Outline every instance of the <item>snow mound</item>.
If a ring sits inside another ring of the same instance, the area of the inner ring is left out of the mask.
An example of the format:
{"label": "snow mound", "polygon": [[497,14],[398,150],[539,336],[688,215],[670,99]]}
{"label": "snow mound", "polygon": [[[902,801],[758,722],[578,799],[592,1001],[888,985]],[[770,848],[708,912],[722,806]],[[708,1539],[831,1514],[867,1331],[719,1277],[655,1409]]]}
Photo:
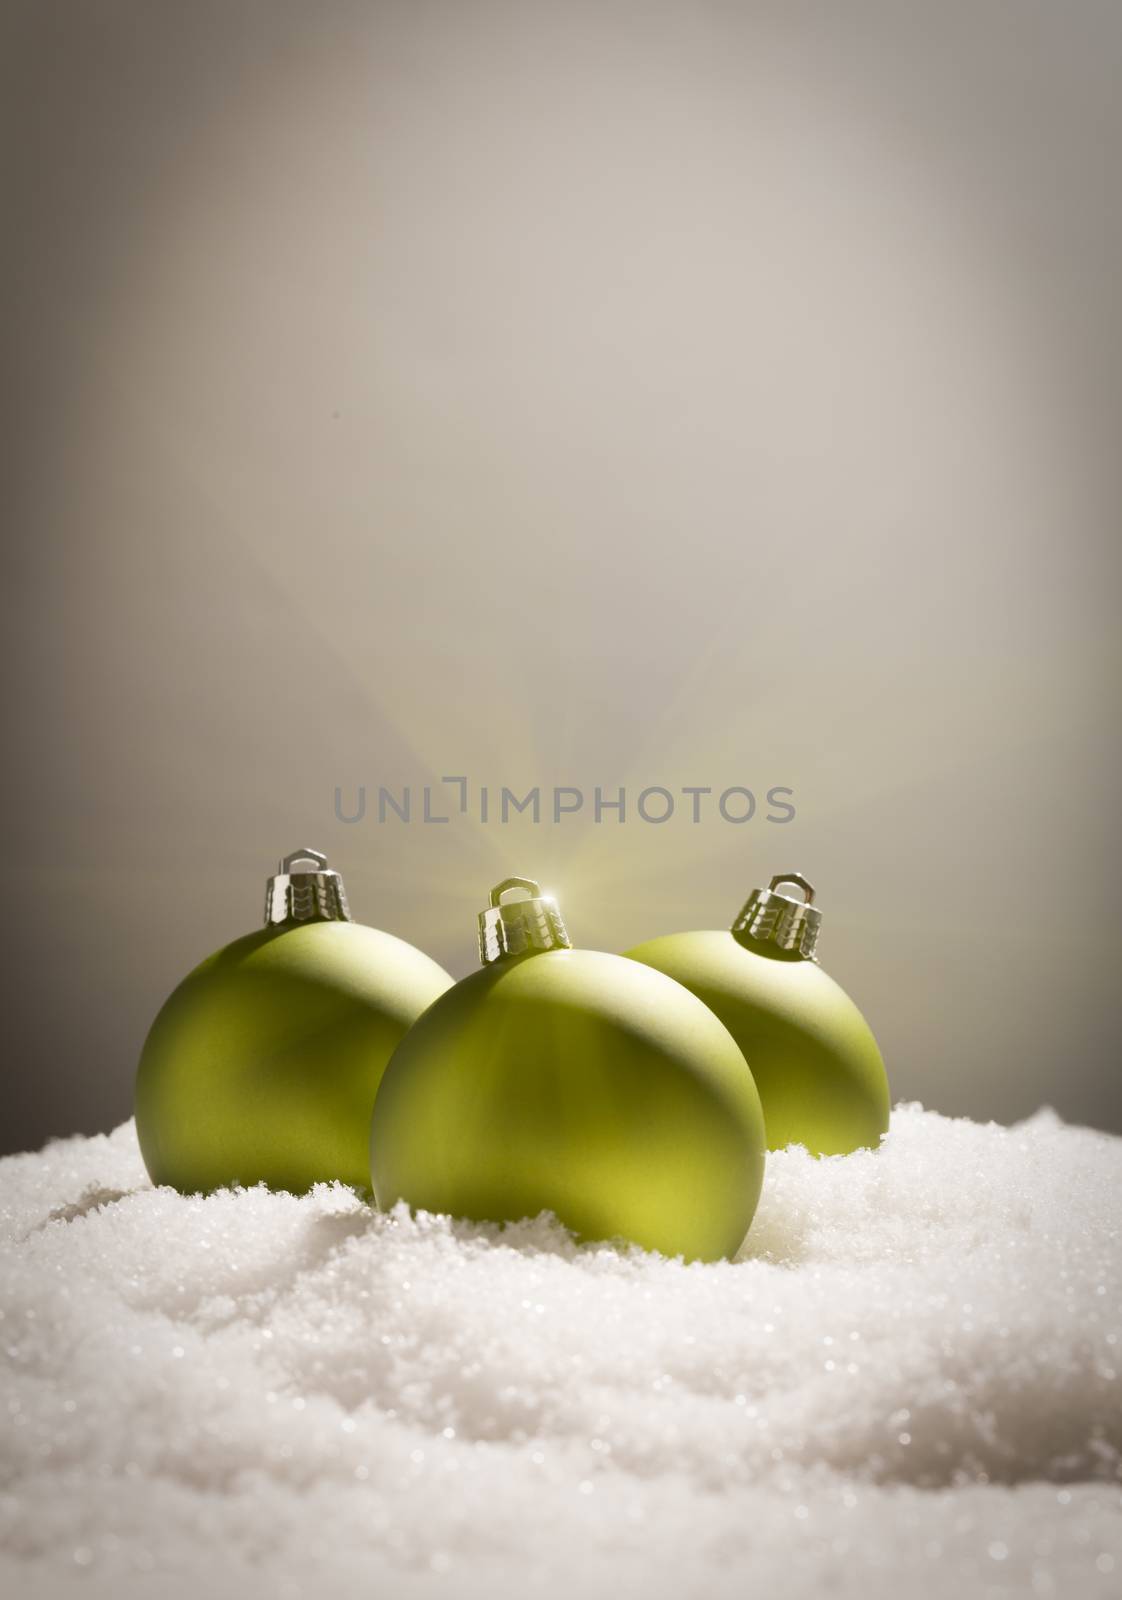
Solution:
{"label": "snow mound", "polygon": [[633,1250],[578,1246],[546,1217],[503,1230],[399,1212],[382,1217],[337,1185],[297,1198],[256,1189],[189,1199],[147,1184],[131,1125],[0,1162],[2,1446],[0,1471],[0,1584],[22,1596],[355,1596],[728,1597],[758,1596],[1115,1595],[1122,1571],[1119,1241],[1122,1141],[1041,1115],[1012,1129],[952,1120],[905,1105],[881,1151],[815,1162],[798,1149],[771,1156],[758,1219],[736,1263],[688,1266]]}

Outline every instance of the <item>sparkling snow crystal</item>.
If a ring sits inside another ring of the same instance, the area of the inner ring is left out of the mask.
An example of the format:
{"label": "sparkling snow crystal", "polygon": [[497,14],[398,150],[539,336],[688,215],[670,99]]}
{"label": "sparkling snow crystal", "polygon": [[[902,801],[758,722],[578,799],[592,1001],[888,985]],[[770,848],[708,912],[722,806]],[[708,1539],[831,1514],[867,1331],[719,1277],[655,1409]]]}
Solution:
{"label": "sparkling snow crystal", "polygon": [[687,1266],[636,1251],[578,1246],[545,1218],[504,1230],[374,1212],[339,1186],[298,1198],[253,1190],[190,1199],[148,1186],[131,1127],[0,1162],[3,1221],[0,1584],[13,1597],[435,1596],[742,1597],[1107,1596],[1122,1582],[1119,1243],[1122,1140],[1062,1125],[1048,1113],[1008,1130],[902,1108],[882,1151],[815,1162],[796,1149],[770,1158],[761,1212],[737,1263]]}

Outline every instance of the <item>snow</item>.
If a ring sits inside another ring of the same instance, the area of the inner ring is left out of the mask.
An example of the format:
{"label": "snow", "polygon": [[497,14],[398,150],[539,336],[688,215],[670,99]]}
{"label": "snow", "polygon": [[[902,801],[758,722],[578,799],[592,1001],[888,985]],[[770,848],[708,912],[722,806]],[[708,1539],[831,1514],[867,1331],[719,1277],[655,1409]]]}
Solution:
{"label": "snow", "polygon": [[11,1596],[349,1596],[734,1597],[1114,1596],[1122,1574],[1119,1241],[1122,1141],[1040,1115],[1017,1127],[983,1126],[901,1106],[882,1150],[816,1162],[797,1149],[771,1157],[759,1215],[737,1263],[687,1266],[633,1250],[577,1246],[546,1217],[503,1230],[373,1211],[338,1185],[299,1198],[252,1190],[189,1199],[147,1184],[131,1125],[0,1162],[3,1447],[0,1461],[0,1583]]}

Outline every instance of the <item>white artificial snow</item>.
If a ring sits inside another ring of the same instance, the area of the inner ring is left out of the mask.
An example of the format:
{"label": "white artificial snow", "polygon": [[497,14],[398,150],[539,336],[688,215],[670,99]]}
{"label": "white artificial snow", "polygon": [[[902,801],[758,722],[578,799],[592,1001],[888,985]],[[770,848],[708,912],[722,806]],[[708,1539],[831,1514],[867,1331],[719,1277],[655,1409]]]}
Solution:
{"label": "white artificial snow", "polygon": [[737,1263],[687,1266],[636,1251],[577,1246],[546,1218],[504,1230],[374,1212],[340,1186],[299,1198],[253,1190],[189,1199],[147,1184],[131,1126],[0,1162],[3,1225],[0,1582],[11,1597],[451,1597],[741,1597],[1108,1596],[1122,1581],[1119,1247],[1122,1140],[1062,1125],[1049,1113],[1007,1130],[901,1107],[882,1151],[814,1162],[798,1149],[771,1157],[759,1216]]}

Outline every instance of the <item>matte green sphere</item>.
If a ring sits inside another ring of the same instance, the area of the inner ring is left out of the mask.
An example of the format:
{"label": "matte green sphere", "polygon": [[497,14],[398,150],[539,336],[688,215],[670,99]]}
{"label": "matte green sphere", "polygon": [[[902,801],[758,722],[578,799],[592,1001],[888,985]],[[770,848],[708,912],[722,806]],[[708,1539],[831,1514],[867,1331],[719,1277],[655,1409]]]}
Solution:
{"label": "matte green sphere", "polygon": [[704,1002],[727,1027],[746,1057],[762,1101],[770,1150],[798,1142],[817,1155],[845,1153],[864,1147],[876,1147],[889,1125],[890,1097],[885,1068],[873,1034],[853,1001],[815,962],[765,944],[750,949],[729,931],[693,931],[654,939],[627,952],[630,959],[672,977]]}
{"label": "matte green sphere", "polygon": [[725,1028],[695,997],[667,978],[613,955],[583,950],[552,949],[501,960],[460,982],[432,1005],[394,1052],[377,1099],[372,1126],[372,1175],[378,1202],[385,1209],[402,1199],[415,1208],[480,1220],[514,1220],[547,1210],[584,1239],[623,1238],[668,1255],[709,1261],[735,1253],[752,1221],[764,1174],[765,1136],[759,1097],[741,1053]]}
{"label": "matte green sphere", "polygon": [[136,1083],[135,1114],[140,1146],[151,1180],[191,1193],[238,1183],[301,1192],[317,1182],[337,1180],[369,1192],[369,1126],[376,1093],[391,1052],[420,1013],[452,984],[452,978],[427,956],[399,938],[346,920],[264,928],[232,943],[203,962],[175,990],[157,1016],[144,1045]]}

